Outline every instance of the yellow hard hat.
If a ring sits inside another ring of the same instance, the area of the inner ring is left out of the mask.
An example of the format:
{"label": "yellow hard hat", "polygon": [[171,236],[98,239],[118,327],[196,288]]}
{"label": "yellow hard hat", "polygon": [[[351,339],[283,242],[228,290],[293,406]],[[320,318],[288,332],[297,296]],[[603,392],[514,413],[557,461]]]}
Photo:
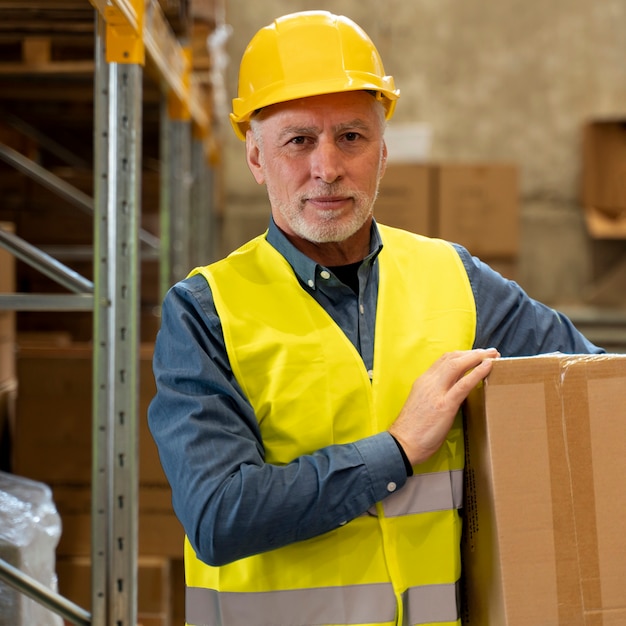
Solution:
{"label": "yellow hard hat", "polygon": [[395,88],[393,76],[386,76],[380,55],[368,35],[355,23],[347,17],[334,15],[326,11],[304,11],[283,16],[257,32],[244,52],[240,66],[238,96],[232,100],[233,111],[230,115],[231,123],[238,137],[243,140],[253,112],[269,105],[315,95],[362,90],[372,91],[385,107],[387,119],[391,118],[400,92]]}

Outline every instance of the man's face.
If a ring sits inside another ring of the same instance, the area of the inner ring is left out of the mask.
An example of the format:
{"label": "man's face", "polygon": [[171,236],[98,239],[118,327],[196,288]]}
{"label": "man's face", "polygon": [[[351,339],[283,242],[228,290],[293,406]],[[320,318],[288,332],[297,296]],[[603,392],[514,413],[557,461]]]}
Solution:
{"label": "man's face", "polygon": [[271,106],[261,112],[246,140],[248,164],[258,183],[266,185],[275,222],[286,234],[317,243],[342,242],[364,227],[369,232],[373,206],[386,161],[386,149],[383,138],[384,118],[381,105],[369,93],[359,91],[310,97]]}

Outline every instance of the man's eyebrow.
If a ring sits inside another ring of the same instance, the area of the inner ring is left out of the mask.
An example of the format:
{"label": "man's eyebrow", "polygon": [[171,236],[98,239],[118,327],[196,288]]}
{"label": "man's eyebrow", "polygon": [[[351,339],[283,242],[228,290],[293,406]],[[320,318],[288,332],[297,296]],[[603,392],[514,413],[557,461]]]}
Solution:
{"label": "man's eyebrow", "polygon": [[344,123],[339,124],[334,130],[341,132],[350,129],[355,129],[368,130],[372,125],[359,118],[355,119]]}
{"label": "man's eyebrow", "polygon": [[321,129],[315,126],[304,126],[292,125],[282,128],[279,134],[279,138],[293,137],[301,135],[319,134]]}
{"label": "man's eyebrow", "polygon": [[[316,126],[307,126],[291,125],[280,130],[279,138],[292,137],[303,135],[316,135],[321,132],[321,128]],[[339,124],[333,128],[334,132],[342,132],[353,129],[368,130],[372,125],[359,118],[355,118],[355,119],[345,122]]]}

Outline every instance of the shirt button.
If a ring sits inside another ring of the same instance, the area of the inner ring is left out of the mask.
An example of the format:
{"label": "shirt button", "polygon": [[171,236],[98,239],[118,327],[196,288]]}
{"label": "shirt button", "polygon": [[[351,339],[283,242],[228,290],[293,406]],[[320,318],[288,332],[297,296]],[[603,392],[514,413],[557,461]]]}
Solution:
{"label": "shirt button", "polygon": [[367,371],[368,376],[370,380],[373,380],[373,377],[374,373],[372,369],[371,369]]}
{"label": "shirt button", "polygon": [[329,279],[331,275],[327,270],[323,270],[320,272],[320,276],[324,279]]}
{"label": "shirt button", "polygon": [[387,484],[387,489],[389,492],[393,492],[395,491],[397,487],[396,483],[392,481]]}
{"label": "shirt button", "polygon": [[311,288],[315,287],[314,286],[314,281],[310,279],[307,282],[308,286]]}
{"label": "shirt button", "polygon": [[347,522],[345,521],[343,521],[339,523],[339,526],[343,526],[346,525]]}

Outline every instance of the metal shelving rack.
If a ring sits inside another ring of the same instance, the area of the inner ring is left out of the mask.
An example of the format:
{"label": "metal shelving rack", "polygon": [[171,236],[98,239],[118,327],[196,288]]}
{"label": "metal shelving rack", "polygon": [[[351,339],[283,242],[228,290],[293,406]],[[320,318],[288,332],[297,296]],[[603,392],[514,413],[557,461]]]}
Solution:
{"label": "metal shelving rack", "polygon": [[[92,535],[92,597],[91,614],[27,577],[8,564],[0,560],[0,577],[73,623],[97,626],[135,626],[137,622],[138,434],[139,275],[142,254],[159,254],[160,294],[183,275],[196,259],[210,260],[213,253],[212,163],[216,152],[210,117],[193,77],[190,49],[177,40],[156,0],[89,0],[95,12],[94,127],[94,195],[93,200],[6,146],[0,145],[0,157],[80,208],[93,214],[94,249],[93,254],[94,281],[88,281],[61,263],[12,234],[0,230],[0,244],[74,293],[70,294],[1,294],[0,308],[16,310],[93,310],[93,390]],[[160,135],[161,188],[160,193],[160,240],[140,228],[142,78],[146,56],[157,71],[162,97]],[[198,226],[205,235],[198,237]]]}

